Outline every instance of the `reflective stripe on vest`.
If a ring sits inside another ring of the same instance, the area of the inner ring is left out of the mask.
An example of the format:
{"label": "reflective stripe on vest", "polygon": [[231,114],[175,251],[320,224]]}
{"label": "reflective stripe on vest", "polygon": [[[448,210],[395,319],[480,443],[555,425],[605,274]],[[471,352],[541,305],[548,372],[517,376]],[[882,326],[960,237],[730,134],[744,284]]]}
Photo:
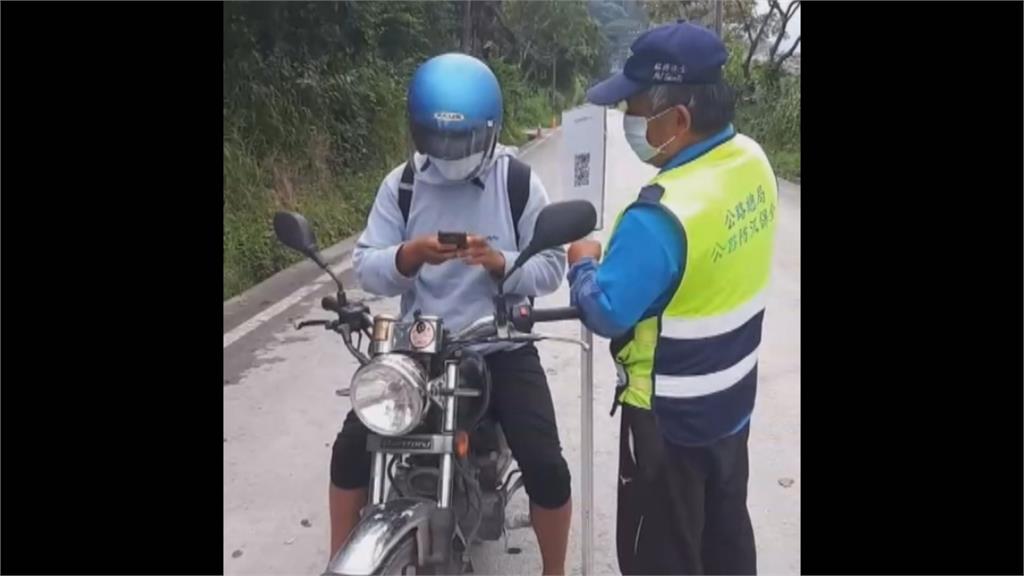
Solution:
{"label": "reflective stripe on vest", "polygon": [[698,318],[663,317],[655,366],[657,377],[657,395],[675,398],[686,398],[716,393],[738,383],[757,364],[757,353],[761,340],[765,293],[762,291],[735,310],[717,316]]}
{"label": "reflective stripe on vest", "polygon": [[666,338],[685,339],[693,339],[709,337],[727,333],[740,328],[764,310],[766,302],[766,292],[762,290],[739,307],[725,313],[713,316],[703,317],[664,317],[662,327],[661,336]]}
{"label": "reflective stripe on vest", "polygon": [[683,278],[660,318],[646,319],[634,329],[634,339],[623,346],[616,356],[630,376],[630,387],[620,397],[624,403],[653,408],[663,434],[672,442],[687,445],[705,444],[731,434],[749,418],[754,402],[758,356],[771,261],[778,184],[762,149],[751,139],[738,135],[691,162],[658,175],[651,183],[664,191],[654,199],[649,192],[640,201],[658,203],[678,218],[686,237],[687,254]]}

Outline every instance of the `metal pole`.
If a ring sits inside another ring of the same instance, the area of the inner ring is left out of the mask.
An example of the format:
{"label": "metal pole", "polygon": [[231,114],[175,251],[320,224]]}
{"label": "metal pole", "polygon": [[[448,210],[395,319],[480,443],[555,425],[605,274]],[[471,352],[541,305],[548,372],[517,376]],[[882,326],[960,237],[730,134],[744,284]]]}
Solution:
{"label": "metal pole", "polygon": [[553,57],[552,66],[552,79],[551,100],[551,104],[553,115],[551,129],[555,129],[556,117],[558,111],[556,105],[556,89],[557,67],[556,68],[557,60],[557,55]]}
{"label": "metal pole", "polygon": [[715,0],[715,18],[714,22],[715,28],[716,33],[721,37],[722,33],[722,4],[723,0]]}
{"label": "metal pole", "polygon": [[593,499],[593,397],[592,358],[593,339],[591,331],[581,323],[581,339],[586,345],[581,351],[581,381],[582,385],[581,398],[582,422],[581,470],[582,482],[582,574],[586,576],[593,573],[593,519],[592,515]]}
{"label": "metal pole", "polygon": [[[558,112],[555,108],[556,83],[557,71],[556,67],[557,61],[557,52],[553,47],[552,52],[552,80],[551,103],[553,115],[551,128],[555,129],[555,116]],[[552,0],[552,5],[554,8],[554,0]]]}
{"label": "metal pole", "polygon": [[471,0],[467,0],[464,4],[462,37],[461,46],[462,51],[467,54],[472,54],[473,34],[472,23]]}

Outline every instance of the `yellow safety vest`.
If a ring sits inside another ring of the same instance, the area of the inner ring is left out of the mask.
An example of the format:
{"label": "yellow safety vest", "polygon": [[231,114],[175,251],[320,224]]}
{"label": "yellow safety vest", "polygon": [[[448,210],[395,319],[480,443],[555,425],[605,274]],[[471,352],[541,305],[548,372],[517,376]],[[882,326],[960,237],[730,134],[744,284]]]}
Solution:
{"label": "yellow safety vest", "polygon": [[653,409],[661,431],[669,440],[682,445],[703,445],[742,429],[752,413],[756,388],[756,371],[766,293],[770,275],[778,198],[776,177],[760,145],[743,135],[737,135],[694,160],[658,175],[644,188],[637,202],[624,209],[622,214],[638,203],[658,204],[677,218],[685,238],[686,254],[684,272],[672,299],[660,314],[643,319],[624,337],[613,341],[612,346],[624,388],[618,400],[638,408]]}

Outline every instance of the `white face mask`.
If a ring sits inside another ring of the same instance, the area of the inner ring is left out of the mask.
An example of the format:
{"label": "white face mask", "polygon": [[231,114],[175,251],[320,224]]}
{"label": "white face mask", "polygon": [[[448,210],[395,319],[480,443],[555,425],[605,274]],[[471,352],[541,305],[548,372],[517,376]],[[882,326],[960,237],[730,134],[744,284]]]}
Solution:
{"label": "white face mask", "polygon": [[444,178],[450,181],[462,181],[467,180],[476,175],[483,163],[484,156],[484,152],[480,152],[462,159],[454,160],[446,160],[433,157],[429,157],[431,164],[435,165]]}
{"label": "white face mask", "polygon": [[651,146],[647,139],[647,131],[649,122],[659,117],[672,109],[672,107],[661,112],[650,118],[642,116],[624,115],[623,127],[624,129],[626,140],[634,152],[642,161],[647,162],[656,156],[670,143],[674,140],[676,136],[674,136],[664,143],[657,147]]}

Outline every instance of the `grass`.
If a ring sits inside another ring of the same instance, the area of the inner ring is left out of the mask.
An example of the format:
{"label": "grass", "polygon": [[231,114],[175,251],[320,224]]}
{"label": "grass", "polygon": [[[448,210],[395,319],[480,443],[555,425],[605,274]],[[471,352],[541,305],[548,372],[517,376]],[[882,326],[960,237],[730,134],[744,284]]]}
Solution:
{"label": "grass", "polygon": [[763,146],[771,164],[777,176],[795,183],[799,183],[800,179],[800,167],[801,157],[799,149],[793,150],[767,144]]}
{"label": "grass", "polygon": [[284,209],[302,212],[312,224],[321,248],[327,247],[361,230],[385,170],[375,167],[342,176],[325,174],[303,178],[298,168],[288,162],[257,161],[238,148],[226,143],[224,153],[225,189],[223,252],[223,299],[227,300],[300,259],[299,255],[282,246],[273,235],[272,220],[274,212]]}
{"label": "grass", "polygon": [[785,118],[770,106],[760,105],[740,105],[737,111],[735,124],[738,130],[756,140],[765,151],[777,176],[798,183],[800,179],[800,165],[801,161],[799,123],[799,116],[794,120]]}

